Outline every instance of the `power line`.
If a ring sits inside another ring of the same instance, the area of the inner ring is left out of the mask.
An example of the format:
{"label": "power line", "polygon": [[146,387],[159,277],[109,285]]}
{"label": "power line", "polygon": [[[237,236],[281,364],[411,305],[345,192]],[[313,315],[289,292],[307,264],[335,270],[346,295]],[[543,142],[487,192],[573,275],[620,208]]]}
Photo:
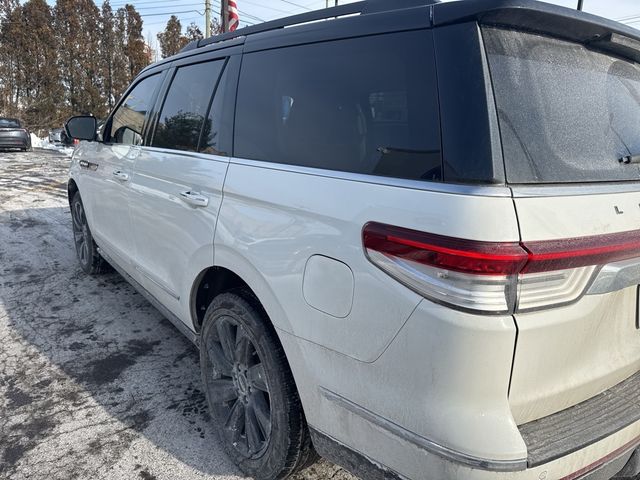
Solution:
{"label": "power line", "polygon": [[291,12],[290,11],[278,9],[270,6],[264,5],[262,5],[256,2],[254,2],[247,0],[241,0],[243,4],[248,4],[256,6],[262,8],[271,10],[280,13],[291,14]]}
{"label": "power line", "polygon": [[118,2],[115,4],[110,4],[112,7],[121,8],[125,7],[127,5],[133,6],[135,8],[139,5],[143,5],[163,3],[169,3],[176,4],[176,0],[154,0],[156,1],[152,1],[130,2],[126,2],[122,3]]}
{"label": "power line", "polygon": [[[239,13],[245,16],[255,20],[259,22],[265,22],[267,21],[263,19],[253,15],[247,13],[241,10],[238,10]],[[219,10],[222,8],[220,3],[218,1],[217,4],[214,4],[214,8],[215,7]],[[214,2],[217,0],[213,0]]]}
{"label": "power line", "polygon": [[141,14],[140,17],[159,16],[163,15],[168,16],[175,15],[185,13],[190,13],[194,12],[202,16],[204,13],[197,10],[184,10],[186,11],[170,12],[155,13],[147,14]]}
{"label": "power line", "polygon": [[623,22],[629,20],[637,19],[640,18],[640,13],[638,13],[625,17],[623,17],[615,19],[616,21]]}
{"label": "power line", "polygon": [[289,0],[279,0],[281,1],[288,4],[301,8],[306,10],[311,11],[312,9],[303,5],[292,2]]}
{"label": "power line", "polygon": [[[158,6],[154,7],[143,7],[139,10],[137,8],[137,11],[145,10],[154,9],[165,9],[168,7],[166,6]],[[179,5],[182,7],[191,7],[200,6],[203,4],[199,3],[192,3],[194,4],[189,4]]]}

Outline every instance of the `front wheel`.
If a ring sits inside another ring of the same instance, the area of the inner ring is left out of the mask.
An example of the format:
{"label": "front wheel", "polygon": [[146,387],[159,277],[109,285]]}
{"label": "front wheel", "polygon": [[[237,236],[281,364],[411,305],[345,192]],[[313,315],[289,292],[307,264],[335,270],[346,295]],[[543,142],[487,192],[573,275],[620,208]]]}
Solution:
{"label": "front wheel", "polygon": [[108,270],[108,264],[100,255],[88,225],[84,208],[79,192],[75,192],[71,204],[72,224],[74,241],[77,257],[81,267],[84,272],[91,275],[102,273]]}
{"label": "front wheel", "polygon": [[218,434],[228,454],[243,472],[259,480],[271,480],[284,479],[313,462],[316,456],[311,443],[308,429],[296,387],[283,350],[260,305],[249,292],[222,294],[215,298],[205,315],[201,338],[200,358],[203,381],[211,415],[218,428]]}

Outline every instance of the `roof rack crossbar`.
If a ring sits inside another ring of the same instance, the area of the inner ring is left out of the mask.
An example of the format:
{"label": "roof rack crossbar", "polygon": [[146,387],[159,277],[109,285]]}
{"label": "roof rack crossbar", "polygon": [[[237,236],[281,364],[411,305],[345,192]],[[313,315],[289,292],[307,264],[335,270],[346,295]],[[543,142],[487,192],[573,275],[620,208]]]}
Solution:
{"label": "roof rack crossbar", "polygon": [[215,43],[235,38],[283,28],[300,24],[343,16],[361,13],[366,5],[367,1],[361,1],[353,3],[300,14],[262,23],[203,39],[198,42],[197,47],[201,47]]}

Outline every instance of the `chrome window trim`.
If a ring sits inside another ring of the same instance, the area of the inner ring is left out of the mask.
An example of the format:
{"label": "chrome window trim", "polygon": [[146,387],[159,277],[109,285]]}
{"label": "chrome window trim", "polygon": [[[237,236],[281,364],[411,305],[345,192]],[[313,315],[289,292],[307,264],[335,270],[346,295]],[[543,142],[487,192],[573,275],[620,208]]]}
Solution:
{"label": "chrome window trim", "polygon": [[511,191],[507,186],[491,185],[472,185],[450,184],[417,180],[401,179],[396,178],[331,170],[278,163],[267,161],[230,157],[229,162],[234,164],[314,176],[364,183],[441,193],[482,197],[498,197],[511,198]]}
{"label": "chrome window trim", "polygon": [[640,192],[640,182],[621,182],[617,183],[609,182],[600,184],[574,184],[542,185],[511,185],[510,187],[513,193],[513,198],[531,198],[554,197],[571,196],[602,195],[620,193],[627,193]]}
{"label": "chrome window trim", "polygon": [[340,407],[349,411],[376,425],[394,435],[424,450],[457,463],[477,469],[498,472],[513,472],[527,470],[527,459],[505,460],[496,460],[479,458],[456,451],[406,429],[389,420],[378,415],[323,387],[319,387],[320,392],[323,397]]}
{"label": "chrome window trim", "polygon": [[161,153],[169,155],[173,155],[189,157],[198,159],[202,160],[215,161],[223,163],[229,163],[229,157],[213,154],[183,150],[179,150],[160,147],[146,146],[142,146],[141,150],[149,152],[154,152]]}

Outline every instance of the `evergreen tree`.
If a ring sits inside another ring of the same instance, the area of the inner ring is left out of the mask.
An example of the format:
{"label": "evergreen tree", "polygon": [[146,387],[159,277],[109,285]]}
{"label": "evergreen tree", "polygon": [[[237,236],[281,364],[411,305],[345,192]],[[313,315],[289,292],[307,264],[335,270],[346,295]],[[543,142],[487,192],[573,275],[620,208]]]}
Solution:
{"label": "evergreen tree", "polygon": [[115,18],[109,0],[105,0],[101,9],[100,21],[101,43],[100,53],[102,82],[104,87],[103,92],[105,95],[108,108],[110,109],[114,106],[116,99],[116,94],[114,90],[114,65],[117,61],[116,57],[117,55],[118,36],[115,27]]}
{"label": "evergreen tree", "polygon": [[23,24],[25,29],[30,34],[23,37],[20,51],[22,66],[20,70],[20,82],[22,86],[22,93],[20,101],[23,112],[22,118],[31,128],[44,129],[58,121],[57,103],[62,97],[62,89],[58,67],[55,61],[56,55],[56,36],[53,26],[53,17],[51,9],[44,0],[28,0],[22,7]]}
{"label": "evergreen tree", "polygon": [[25,30],[23,23],[22,10],[17,0],[0,0],[0,110],[4,116],[18,116],[19,110],[18,106],[22,90],[21,88],[20,63],[22,59],[20,55]]}
{"label": "evergreen tree", "polygon": [[106,103],[103,95],[104,87],[101,81],[99,61],[98,63],[100,40],[100,15],[97,7],[92,0],[57,0],[55,8],[55,27],[59,36],[58,47],[58,55],[62,81],[66,91],[63,114],[69,115],[77,113],[91,113],[97,116],[103,116],[106,111]]}
{"label": "evergreen tree", "polygon": [[103,118],[113,107],[116,101],[137,74],[150,63],[150,52],[142,37],[142,18],[132,5],[126,5],[114,14],[108,0],[99,9],[92,0],[57,0],[53,9],[43,0],[28,0],[22,5],[16,0],[0,0],[0,116],[22,117],[27,127],[44,134],[47,129],[59,126],[72,114],[90,113]]}
{"label": "evergreen tree", "polygon": [[132,5],[127,4],[124,8],[125,28],[124,54],[128,61],[128,83],[145,67],[150,64],[150,53],[147,48],[142,34],[143,28],[143,22],[141,16]]}
{"label": "evergreen tree", "polygon": [[195,22],[191,22],[187,28],[186,32],[186,36],[189,42],[198,40],[202,39],[204,35],[198,26]]}
{"label": "evergreen tree", "polygon": [[182,28],[179,19],[173,14],[168,21],[164,31],[157,35],[161,50],[162,58],[166,58],[176,54],[190,41],[184,36],[182,34]]}

